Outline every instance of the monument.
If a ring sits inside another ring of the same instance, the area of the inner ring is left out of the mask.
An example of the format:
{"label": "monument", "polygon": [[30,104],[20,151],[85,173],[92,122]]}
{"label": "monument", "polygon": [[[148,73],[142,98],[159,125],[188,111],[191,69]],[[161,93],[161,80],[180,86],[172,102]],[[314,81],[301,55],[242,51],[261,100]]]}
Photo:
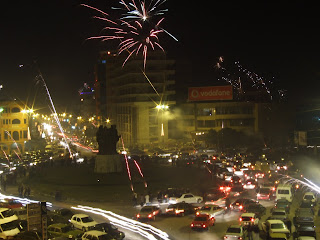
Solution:
{"label": "monument", "polygon": [[116,150],[116,145],[120,138],[116,129],[116,125],[111,125],[111,128],[103,127],[105,126],[100,125],[98,130],[96,134],[96,139],[98,143],[99,147],[99,152],[96,158],[95,165],[95,173],[105,173],[122,172],[122,166],[121,155],[118,154]]}

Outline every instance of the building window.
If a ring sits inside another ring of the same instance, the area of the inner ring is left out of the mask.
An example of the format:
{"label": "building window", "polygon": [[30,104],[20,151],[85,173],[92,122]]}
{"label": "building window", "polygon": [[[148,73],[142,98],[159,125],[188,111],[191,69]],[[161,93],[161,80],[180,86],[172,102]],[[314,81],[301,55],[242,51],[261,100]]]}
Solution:
{"label": "building window", "polygon": [[5,124],[5,119],[3,119],[3,124]]}
{"label": "building window", "polygon": [[12,122],[12,124],[20,124],[20,120],[18,119],[13,119]]}
{"label": "building window", "polygon": [[28,131],[24,130],[23,133],[23,138],[25,138],[25,140],[28,136]]}
{"label": "building window", "polygon": [[19,132],[18,131],[14,131],[12,135],[13,139],[16,141],[20,140],[19,139]]}
{"label": "building window", "polygon": [[12,108],[11,111],[13,113],[19,113],[20,111],[20,109],[16,107],[14,108]]}
{"label": "building window", "polygon": [[8,119],[6,119],[6,124],[8,124]]}
{"label": "building window", "polygon": [[27,122],[27,119],[24,119],[24,124],[28,123]]}
{"label": "building window", "polygon": [[8,140],[8,133],[6,132],[4,132],[4,139],[7,140]]}

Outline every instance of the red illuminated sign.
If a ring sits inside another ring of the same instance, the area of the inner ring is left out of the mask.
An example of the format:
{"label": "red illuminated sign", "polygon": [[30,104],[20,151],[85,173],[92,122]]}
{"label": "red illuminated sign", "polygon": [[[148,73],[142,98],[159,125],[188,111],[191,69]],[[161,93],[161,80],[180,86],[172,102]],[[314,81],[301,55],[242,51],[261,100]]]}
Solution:
{"label": "red illuminated sign", "polygon": [[192,87],[188,89],[188,100],[191,101],[199,101],[218,100],[232,100],[233,98],[232,85],[227,85],[229,86],[217,86],[197,87]]}

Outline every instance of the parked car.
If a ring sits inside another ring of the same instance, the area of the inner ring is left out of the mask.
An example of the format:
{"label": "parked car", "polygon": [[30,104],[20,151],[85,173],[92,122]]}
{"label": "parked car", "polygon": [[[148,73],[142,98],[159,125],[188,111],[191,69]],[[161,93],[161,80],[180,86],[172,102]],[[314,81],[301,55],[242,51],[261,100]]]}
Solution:
{"label": "parked car", "polygon": [[300,208],[296,210],[295,218],[294,216],[293,221],[293,222],[295,226],[303,225],[314,226],[314,215],[312,209],[306,208]]}
{"label": "parked car", "polygon": [[235,175],[231,177],[231,181],[230,182],[234,184],[238,184],[242,182],[241,178],[238,176]]}
{"label": "parked car", "polygon": [[170,198],[169,202],[170,204],[170,200],[173,201],[175,201],[175,203],[183,202],[188,203],[199,203],[203,201],[203,198],[201,196],[197,196],[191,193],[186,193],[184,194],[183,194],[179,197],[174,199]]}
{"label": "parked car", "polygon": [[209,205],[205,205],[198,210],[196,211],[196,215],[207,214],[212,217],[214,217],[218,215],[223,214],[225,210],[226,209],[217,205],[207,204]]}
{"label": "parked car", "polygon": [[123,240],[121,239],[125,238],[125,233],[121,231],[116,227],[113,224],[109,223],[99,223],[94,226],[89,228],[89,230],[96,230],[108,233],[111,237],[117,240]]}
{"label": "parked car", "polygon": [[206,214],[199,214],[201,215],[196,215],[196,216],[192,222],[190,226],[192,230],[208,230],[209,226],[214,226],[215,222],[215,218],[210,216]]}
{"label": "parked car", "polygon": [[87,231],[89,227],[93,226],[97,224],[97,222],[95,221],[89,216],[85,214],[74,214],[70,220],[70,222],[74,227],[83,231]]}
{"label": "parked car", "polygon": [[288,240],[288,238],[286,234],[282,233],[270,233],[269,239],[267,240]]}
{"label": "parked car", "polygon": [[258,203],[252,203],[247,205],[243,208],[243,212],[255,213],[259,218],[260,220],[262,216],[266,214],[266,208],[260,204]]}
{"label": "parked car", "polygon": [[284,221],[287,221],[288,219],[288,215],[285,209],[286,208],[278,208],[273,210],[271,215],[269,219],[276,219]]}
{"label": "parked car", "polygon": [[257,203],[257,201],[252,199],[246,198],[240,198],[238,199],[231,204],[231,208],[234,210],[243,211],[244,208],[248,205],[253,203]]}
{"label": "parked car", "polygon": [[84,233],[80,230],[76,229],[74,229],[72,225],[68,224],[60,223],[56,223],[58,224],[53,224],[48,226],[47,230],[49,234],[53,237],[66,237],[70,239],[75,239],[79,234]]}
{"label": "parked car", "polygon": [[303,197],[302,199],[303,201],[307,201],[307,202],[309,201],[313,203],[316,203],[317,199],[314,193],[312,192],[306,192]]}
{"label": "parked car", "polygon": [[177,203],[175,204],[170,204],[166,209],[166,214],[170,215],[179,216],[184,216],[188,214],[193,214],[195,211],[195,207],[192,205],[188,203]]}
{"label": "parked car", "polygon": [[104,232],[95,230],[91,230],[91,231],[86,232],[83,234],[81,239],[84,240],[94,240],[92,239],[101,240],[111,240],[115,239],[113,238],[108,234]]}
{"label": "parked car", "polygon": [[300,209],[303,208],[311,209],[313,214],[314,214],[315,208],[315,203],[308,201],[302,201],[299,207]]}
{"label": "parked car", "polygon": [[224,236],[224,240],[244,240],[246,238],[247,234],[247,233],[244,227],[240,225],[233,225],[229,226]]}
{"label": "parked car", "polygon": [[296,232],[294,234],[294,238],[305,237],[312,237],[316,239],[316,234],[315,227],[313,226],[309,226],[301,225],[296,228]]}
{"label": "parked car", "polygon": [[245,227],[258,227],[259,219],[255,213],[251,213],[247,212],[246,213],[242,213],[239,219],[240,224]]}
{"label": "parked car", "polygon": [[267,220],[267,221],[262,223],[262,231],[267,235],[267,239],[272,233],[282,233],[286,234],[287,238],[290,234],[290,232],[287,227],[284,223],[283,221],[279,220]]}
{"label": "parked car", "polygon": [[11,210],[18,218],[20,220],[27,220],[27,211],[26,207],[23,207],[19,208],[15,208]]}
{"label": "parked car", "polygon": [[157,206],[145,206],[141,208],[139,213],[136,215],[137,219],[144,219],[155,220],[156,218],[156,216],[160,215],[161,211]]}
{"label": "parked car", "polygon": [[290,205],[291,203],[285,199],[280,199],[276,201],[275,206],[275,207],[270,210],[273,211],[275,209],[280,208],[284,208],[288,214],[290,211]]}

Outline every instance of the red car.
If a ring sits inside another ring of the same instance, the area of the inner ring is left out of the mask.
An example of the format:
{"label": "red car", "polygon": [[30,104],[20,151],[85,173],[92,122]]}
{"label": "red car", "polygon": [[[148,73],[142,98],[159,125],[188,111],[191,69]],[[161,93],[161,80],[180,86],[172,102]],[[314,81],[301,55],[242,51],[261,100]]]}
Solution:
{"label": "red car", "polygon": [[200,214],[195,217],[190,226],[192,230],[208,230],[209,226],[214,226],[215,222],[215,218],[213,217],[211,217],[207,214]]}
{"label": "red car", "polygon": [[10,209],[23,207],[22,203],[18,202],[17,200],[11,199],[4,199],[3,202],[0,202],[0,207],[4,208],[8,208]]}

